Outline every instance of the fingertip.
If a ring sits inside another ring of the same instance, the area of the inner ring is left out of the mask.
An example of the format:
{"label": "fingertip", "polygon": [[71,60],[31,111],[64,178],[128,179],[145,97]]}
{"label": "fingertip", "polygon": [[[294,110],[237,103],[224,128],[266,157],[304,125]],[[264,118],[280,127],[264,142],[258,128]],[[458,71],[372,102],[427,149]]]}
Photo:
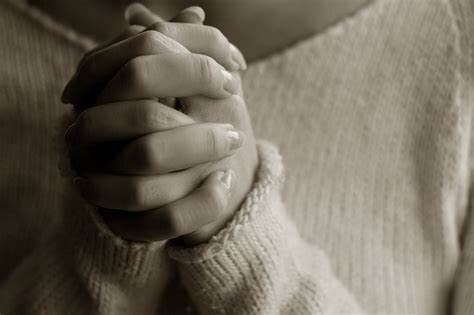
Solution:
{"label": "fingertip", "polygon": [[221,72],[224,79],[223,85],[223,89],[228,93],[232,95],[238,94],[239,90],[239,83],[236,79],[229,71],[222,69],[221,68]]}
{"label": "fingertip", "polygon": [[72,94],[71,89],[71,81],[69,81],[64,88],[61,97],[61,102],[65,104],[70,104],[71,102],[71,98]]}
{"label": "fingertip", "polygon": [[124,12],[124,16],[125,20],[127,23],[131,24],[130,21],[135,15],[145,10],[147,10],[145,6],[143,4],[136,2],[135,3],[131,3],[131,4],[127,6]]}
{"label": "fingertip", "polygon": [[201,22],[204,22],[206,15],[204,10],[199,6],[192,6],[190,7],[183,10],[183,11],[187,12],[188,11],[192,11],[200,18]]}
{"label": "fingertip", "polygon": [[247,68],[247,64],[243,55],[241,52],[235,45],[231,44],[230,45],[230,53],[232,61],[237,64],[240,70],[246,70]]}
{"label": "fingertip", "polygon": [[197,6],[192,6],[182,10],[172,21],[176,22],[187,23],[197,24],[201,24],[204,22],[205,18],[205,13],[203,9],[201,7]]}
{"label": "fingertip", "polygon": [[149,26],[155,23],[164,21],[162,18],[150,11],[147,7],[140,3],[136,2],[131,4],[125,9],[124,14],[125,21],[130,25],[135,25]]}
{"label": "fingertip", "polygon": [[68,95],[68,94],[66,87],[63,91],[63,92],[61,96],[61,102],[66,105],[69,104]]}

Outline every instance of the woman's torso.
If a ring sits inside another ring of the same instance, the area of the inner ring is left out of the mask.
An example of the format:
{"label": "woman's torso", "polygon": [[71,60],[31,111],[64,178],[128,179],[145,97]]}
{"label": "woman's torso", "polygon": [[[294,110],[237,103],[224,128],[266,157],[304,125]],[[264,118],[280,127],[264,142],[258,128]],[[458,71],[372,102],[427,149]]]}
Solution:
{"label": "woman's torso", "polygon": [[[471,111],[458,95],[463,87],[460,66],[463,61],[459,33],[449,7],[444,1],[396,1],[380,0],[346,21],[283,52],[251,65],[244,77],[244,87],[257,136],[277,143],[284,158],[287,177],[282,195],[290,215],[305,239],[321,247],[329,256],[335,272],[369,312],[434,313],[447,305],[447,297],[458,260],[460,228],[464,219],[468,143],[470,137],[466,119]],[[2,179],[0,199],[3,206],[0,249],[6,275],[49,231],[58,228],[61,194],[65,194],[56,165],[57,151],[53,144],[59,120],[66,110],[59,98],[63,85],[73,71],[78,60],[90,44],[50,23],[48,31],[34,18],[19,11],[16,5],[0,2],[1,27],[0,38],[4,44],[0,50],[1,135],[8,135],[0,145],[5,158],[0,168]]]}

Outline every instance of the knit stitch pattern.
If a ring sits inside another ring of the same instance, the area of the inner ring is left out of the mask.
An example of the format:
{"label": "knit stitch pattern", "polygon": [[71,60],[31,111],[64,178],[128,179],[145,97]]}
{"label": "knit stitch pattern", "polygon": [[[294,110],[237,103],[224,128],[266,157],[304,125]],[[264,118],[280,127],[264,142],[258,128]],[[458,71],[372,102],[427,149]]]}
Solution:
{"label": "knit stitch pattern", "polygon": [[0,227],[0,312],[7,314],[184,314],[196,312],[207,314],[438,314],[470,315],[474,313],[474,218],[471,207],[474,142],[472,118],[474,99],[474,3],[470,0],[379,0],[332,27],[250,66],[242,78],[248,107],[257,138],[260,163],[254,187],[231,221],[207,243],[189,248],[166,242],[134,243],[120,239],[107,228],[92,206],[84,202],[58,168],[57,128],[69,111],[60,101],[61,92],[83,54],[95,45],[91,40],[64,27],[22,1],[0,0],[0,131],[1,135],[0,194],[2,216]]}

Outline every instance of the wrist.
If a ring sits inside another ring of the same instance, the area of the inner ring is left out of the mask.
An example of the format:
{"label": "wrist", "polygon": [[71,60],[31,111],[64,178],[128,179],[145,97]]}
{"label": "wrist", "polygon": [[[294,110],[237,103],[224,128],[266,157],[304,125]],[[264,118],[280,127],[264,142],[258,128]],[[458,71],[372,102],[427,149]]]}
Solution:
{"label": "wrist", "polygon": [[[208,241],[192,244],[188,244],[184,242],[171,242],[167,245],[171,257],[181,262],[193,262],[202,261],[208,259],[222,251],[229,251],[228,246],[239,239],[245,227],[253,228],[254,227],[261,232],[261,227],[256,227],[262,223],[272,219],[277,213],[268,213],[273,207],[273,202],[279,202],[279,198],[274,198],[283,180],[283,169],[280,155],[275,147],[271,144],[261,141],[258,146],[259,162],[255,176],[255,180],[250,191],[245,197],[241,205],[229,220],[215,233],[209,237]],[[262,221],[256,218],[262,218],[262,214],[266,219]],[[190,248],[189,245],[197,245]]]}

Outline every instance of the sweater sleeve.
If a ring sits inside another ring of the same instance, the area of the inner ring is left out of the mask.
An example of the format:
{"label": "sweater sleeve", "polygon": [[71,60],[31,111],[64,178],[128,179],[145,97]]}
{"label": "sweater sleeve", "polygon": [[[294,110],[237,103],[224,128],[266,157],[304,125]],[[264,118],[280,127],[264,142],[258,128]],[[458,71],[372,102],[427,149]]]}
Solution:
{"label": "sweater sleeve", "polygon": [[[474,314],[474,127],[473,120],[474,107],[471,107],[470,119],[471,123],[471,135],[469,167],[470,171],[470,182],[467,213],[463,225],[462,234],[460,240],[461,253],[459,263],[457,270],[453,293],[453,310],[452,314],[457,315],[467,315]],[[474,100],[474,92],[471,92],[471,99]]]}
{"label": "sweater sleeve", "polygon": [[465,224],[465,233],[463,238],[461,259],[457,274],[454,292],[454,297],[453,314],[458,315],[467,315],[474,314],[474,218],[472,206],[473,200],[471,195],[471,207],[467,222]]}
{"label": "sweater sleeve", "polygon": [[296,229],[285,215],[284,206],[280,199],[278,189],[282,180],[283,169],[280,157],[275,147],[267,143],[259,143],[260,164],[256,182],[243,205],[229,224],[207,243],[190,248],[174,244],[168,246],[168,251],[172,258],[178,261],[178,268],[184,285],[199,311],[204,314],[363,314],[357,303],[332,272],[328,259],[320,249],[304,241],[298,234]]}
{"label": "sweater sleeve", "polygon": [[469,181],[469,188],[467,213],[464,218],[460,240],[461,255],[457,270],[453,293],[453,299],[452,314],[457,315],[467,315],[474,314],[474,32],[474,2],[467,0],[455,0],[451,4],[457,17],[457,23],[460,33],[460,48],[463,53],[463,62],[459,73],[461,76],[463,85],[460,88],[460,100],[464,101],[469,108],[469,113],[465,118],[470,124],[470,149],[468,161]]}
{"label": "sweater sleeve", "polygon": [[109,231],[102,222],[94,207],[87,205],[77,196],[76,206],[65,209],[65,222],[61,230],[50,237],[19,265],[0,288],[0,314],[155,314],[165,285],[169,258],[164,251],[162,242],[147,244],[129,243],[118,238]]}

